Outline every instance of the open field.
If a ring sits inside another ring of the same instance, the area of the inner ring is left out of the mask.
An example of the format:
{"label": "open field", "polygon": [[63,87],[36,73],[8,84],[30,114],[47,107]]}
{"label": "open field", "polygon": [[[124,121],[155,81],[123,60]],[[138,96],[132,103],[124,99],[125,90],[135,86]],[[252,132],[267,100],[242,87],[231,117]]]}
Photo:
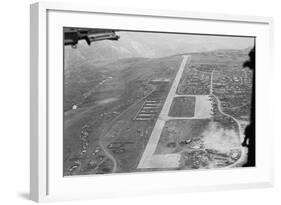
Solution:
{"label": "open field", "polygon": [[193,96],[194,97],[178,97],[174,98],[174,99],[169,112],[169,116],[174,117],[192,117],[194,116],[195,108],[195,100],[197,99]]}
{"label": "open field", "polygon": [[195,118],[199,118],[202,119],[207,118],[211,118],[212,116],[213,111],[212,110],[212,105],[211,100],[209,95],[198,95],[196,96],[195,113]]}
{"label": "open field", "polygon": [[165,123],[165,126],[161,134],[159,142],[155,151],[155,154],[165,154],[176,153],[180,152],[184,149],[186,148],[186,142],[192,141],[193,138],[200,137],[203,132],[206,128],[210,120],[209,119],[199,120],[194,119],[192,120],[170,120]]}
{"label": "open field", "polygon": [[[106,80],[101,80],[92,87],[87,83],[88,89],[82,92],[79,85],[73,83],[71,78],[65,78],[65,85],[72,89],[76,96],[80,96],[77,101],[72,104],[78,105],[76,109],[72,109],[64,111],[64,175],[77,175],[101,173],[121,172],[134,171],[141,156],[156,120],[170,88],[170,83],[173,79],[181,61],[181,57],[176,56],[163,59],[135,59],[121,60],[114,63],[106,64],[101,64],[103,67],[93,67],[89,64],[83,64],[83,67],[88,66],[87,70],[93,70],[93,75],[97,72],[102,73]],[[147,113],[147,109],[142,112],[142,107],[145,102],[150,103],[155,100],[158,100],[158,109],[152,109],[155,115],[146,121],[133,120],[140,110],[143,114]],[[67,70],[68,75],[74,75],[85,80],[78,81],[83,85],[86,80],[83,72],[80,70]],[[70,102],[66,94],[65,102]],[[65,93],[69,93],[66,88]]]}

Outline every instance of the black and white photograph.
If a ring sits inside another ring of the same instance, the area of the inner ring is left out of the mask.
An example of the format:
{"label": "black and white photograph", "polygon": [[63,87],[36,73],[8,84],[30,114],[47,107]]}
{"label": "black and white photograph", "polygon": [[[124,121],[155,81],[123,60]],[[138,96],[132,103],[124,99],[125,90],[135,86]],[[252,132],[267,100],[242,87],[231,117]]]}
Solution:
{"label": "black and white photograph", "polygon": [[255,151],[255,55],[256,48],[254,36],[243,36],[212,34],[119,30],[107,28],[84,28],[64,27],[63,32],[64,39],[63,98],[63,176],[164,171],[223,169],[231,169],[256,166]]}
{"label": "black and white photograph", "polygon": [[281,15],[279,2],[271,0],[252,1],[238,0],[232,1],[214,0],[210,1],[162,0],[92,0],[56,1],[12,0],[2,2],[1,19],[1,66],[1,128],[2,144],[0,200],[3,205],[46,203],[81,205],[146,205],[155,204],[238,205],[281,204],[281,131],[280,126],[281,106],[281,57]]}

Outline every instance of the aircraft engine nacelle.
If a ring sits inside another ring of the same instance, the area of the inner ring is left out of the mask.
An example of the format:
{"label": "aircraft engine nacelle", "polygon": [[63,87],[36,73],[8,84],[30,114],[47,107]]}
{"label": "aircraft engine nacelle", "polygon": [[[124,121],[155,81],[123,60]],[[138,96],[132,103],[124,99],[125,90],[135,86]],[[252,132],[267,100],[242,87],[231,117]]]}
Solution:
{"label": "aircraft engine nacelle", "polygon": [[117,35],[116,35],[115,31],[98,29],[74,29],[76,28],[70,29],[66,28],[64,31],[64,45],[70,45],[74,48],[76,48],[77,44],[78,44],[79,40],[85,40],[89,46],[90,44],[91,46],[91,42],[99,41],[104,40],[118,40],[120,37]]}

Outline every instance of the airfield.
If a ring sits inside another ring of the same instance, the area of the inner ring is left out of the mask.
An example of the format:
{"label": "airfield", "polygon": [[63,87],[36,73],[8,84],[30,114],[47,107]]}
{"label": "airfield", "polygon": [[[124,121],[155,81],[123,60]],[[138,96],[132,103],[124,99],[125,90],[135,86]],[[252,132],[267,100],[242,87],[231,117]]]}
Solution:
{"label": "airfield", "polygon": [[[233,109],[229,109],[226,103],[233,102],[233,91],[240,90],[239,97],[246,92],[249,96],[251,77],[250,73],[238,73],[235,66],[241,66],[244,58],[239,59],[234,66],[235,70],[226,71],[222,69],[224,65],[219,58],[218,62],[205,62],[201,59],[215,59],[200,53],[174,56],[158,59],[145,59],[123,60],[121,67],[117,63],[101,67],[103,71],[101,79],[97,80],[95,89],[89,89],[86,99],[82,99],[77,109],[71,109],[65,112],[64,169],[64,176],[76,175],[95,174],[122,173],[145,171],[182,170],[240,167],[246,162],[247,150],[241,146],[244,136],[244,129],[248,122],[249,106],[238,100],[234,107],[243,107],[244,112],[240,113]],[[224,85],[230,89],[226,94],[219,91]],[[89,96],[96,96],[90,100]]]}
{"label": "airfield", "polygon": [[[188,168],[197,167],[208,168],[212,167],[227,166],[235,162],[241,154],[240,138],[239,133],[232,135],[224,135],[225,139],[219,139],[216,143],[226,142],[225,144],[221,144],[216,148],[223,149],[228,149],[223,152],[216,150],[212,150],[213,154],[223,156],[219,158],[213,157],[213,159],[206,149],[205,138],[209,138],[208,134],[204,136],[204,132],[208,127],[212,120],[211,118],[213,114],[211,99],[209,95],[195,95],[177,94],[177,92],[184,69],[189,69],[187,63],[188,65],[192,56],[188,55],[183,57],[183,60],[169,93],[165,103],[154,128],[147,146],[144,152],[141,160],[138,166],[139,169],[156,168],[179,168],[184,167]],[[209,94],[212,95],[212,86],[209,86],[210,88]],[[175,111],[177,107],[180,111]],[[195,159],[197,154],[198,159]],[[188,158],[193,158],[193,161]],[[187,108],[187,111],[183,107]],[[210,83],[212,84],[212,79]]]}

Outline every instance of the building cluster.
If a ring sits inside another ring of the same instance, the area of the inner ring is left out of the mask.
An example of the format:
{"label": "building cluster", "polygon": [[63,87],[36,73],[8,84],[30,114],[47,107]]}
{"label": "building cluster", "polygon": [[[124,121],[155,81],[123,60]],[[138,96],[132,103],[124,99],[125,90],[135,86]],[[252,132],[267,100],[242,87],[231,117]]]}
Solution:
{"label": "building cluster", "polygon": [[214,149],[194,149],[186,151],[183,153],[183,157],[185,162],[185,166],[189,166],[193,169],[207,168],[216,167],[225,167],[230,165],[236,162],[241,156],[241,151],[237,149],[232,149],[226,152],[224,152]]}
{"label": "building cluster", "polygon": [[140,110],[139,110],[134,119],[134,120],[138,120],[142,121],[151,120],[157,116],[159,112],[162,105],[162,103],[160,99],[153,99],[149,98],[147,99],[146,99]]}
{"label": "building cluster", "polygon": [[238,119],[248,120],[250,113],[251,102],[252,82],[252,76],[250,72],[246,71],[229,70],[222,72],[216,72],[213,82],[213,90],[215,95],[220,99],[223,111],[228,114]]}
{"label": "building cluster", "polygon": [[84,125],[81,130],[80,135],[80,154],[82,157],[85,153],[86,154],[89,143],[89,142],[88,138],[89,134],[87,130],[88,129],[88,125]]}
{"label": "building cluster", "polygon": [[79,154],[81,158],[74,161],[68,169],[68,174],[72,174],[77,168],[81,166],[81,161],[79,160],[86,154],[89,143],[88,138],[89,134],[87,130],[88,130],[89,126],[87,124],[82,127],[79,138],[80,148]]}
{"label": "building cluster", "polygon": [[180,82],[177,92],[178,94],[193,95],[206,95],[210,93],[210,89],[211,73],[209,72],[202,72],[195,69],[187,69],[189,70],[185,71]]}
{"label": "building cluster", "polygon": [[157,87],[156,88],[145,100],[142,106],[137,113],[134,118],[134,120],[140,121],[144,121],[156,119],[160,113],[165,97],[164,93],[165,94],[167,90],[170,80],[166,78],[159,78],[151,81],[150,83]]}

